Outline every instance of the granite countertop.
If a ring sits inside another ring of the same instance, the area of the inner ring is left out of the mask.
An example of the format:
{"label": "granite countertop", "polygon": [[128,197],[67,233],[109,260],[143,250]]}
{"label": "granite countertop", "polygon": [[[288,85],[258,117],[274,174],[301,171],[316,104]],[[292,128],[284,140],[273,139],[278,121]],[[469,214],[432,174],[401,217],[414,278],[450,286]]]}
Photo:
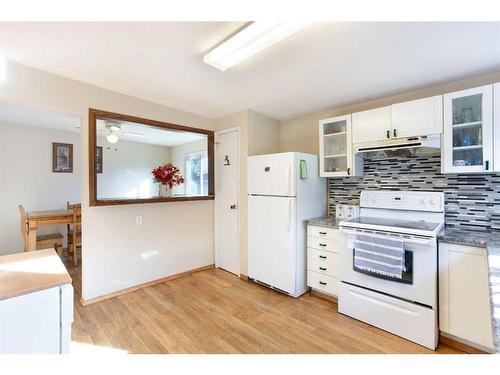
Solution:
{"label": "granite countertop", "polygon": [[449,228],[444,228],[438,235],[438,240],[444,242],[466,245],[490,248],[491,247],[500,247],[500,232],[482,232],[468,231],[463,229]]}
{"label": "granite countertop", "polygon": [[307,223],[308,225],[312,225],[316,226],[333,228],[338,229],[340,221],[344,220],[346,219],[342,219],[331,216],[326,216],[328,217],[321,217],[308,220]]}
{"label": "granite countertop", "polygon": [[500,353],[500,232],[479,232],[469,231],[461,229],[459,230],[452,228],[445,228],[438,236],[439,241],[464,245],[483,247],[487,249],[488,258],[490,297],[491,309],[493,324],[495,349],[497,353]]}

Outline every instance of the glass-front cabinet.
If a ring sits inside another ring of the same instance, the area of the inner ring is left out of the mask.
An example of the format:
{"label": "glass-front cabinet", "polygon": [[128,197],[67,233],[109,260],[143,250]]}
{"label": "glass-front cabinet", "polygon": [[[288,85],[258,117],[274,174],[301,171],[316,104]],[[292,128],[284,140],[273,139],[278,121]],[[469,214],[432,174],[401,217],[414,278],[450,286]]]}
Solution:
{"label": "glass-front cabinet", "polygon": [[444,95],[444,120],[442,169],[444,173],[488,172],[493,170],[493,125],[492,116],[493,112],[492,103],[493,105],[492,85],[480,87],[447,94]]}
{"label": "glass-front cabinet", "polygon": [[319,121],[320,168],[320,177],[339,177],[353,175],[352,154],[351,115],[336,117]]}

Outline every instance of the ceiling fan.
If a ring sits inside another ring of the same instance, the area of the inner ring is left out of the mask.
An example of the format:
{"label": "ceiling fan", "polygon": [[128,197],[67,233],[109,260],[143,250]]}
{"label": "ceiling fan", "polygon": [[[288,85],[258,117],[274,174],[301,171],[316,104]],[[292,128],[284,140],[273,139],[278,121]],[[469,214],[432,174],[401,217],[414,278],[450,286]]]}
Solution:
{"label": "ceiling fan", "polygon": [[[147,135],[140,133],[136,132],[124,131],[122,129],[122,125],[119,121],[104,120],[105,129],[97,129],[97,133],[107,133],[106,139],[110,143],[115,144],[120,140],[119,136],[122,135],[140,138],[145,138]],[[80,129],[80,126],[76,126],[76,128]]]}

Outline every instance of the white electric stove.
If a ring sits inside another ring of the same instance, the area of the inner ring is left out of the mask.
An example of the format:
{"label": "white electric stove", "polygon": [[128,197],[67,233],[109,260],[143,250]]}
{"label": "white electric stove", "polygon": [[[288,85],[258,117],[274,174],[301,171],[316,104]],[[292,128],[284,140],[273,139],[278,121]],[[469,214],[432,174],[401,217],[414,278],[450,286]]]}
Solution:
{"label": "white electric stove", "polygon": [[[341,258],[341,267],[339,293],[339,312],[366,322],[432,349],[436,347],[438,340],[437,311],[437,235],[444,226],[444,194],[440,192],[405,192],[383,191],[362,191],[360,201],[360,216],[340,223],[341,232],[346,236],[347,249]],[[403,244],[404,254],[404,266],[400,279],[356,267],[354,260],[354,244],[360,237],[383,241],[394,239]]]}

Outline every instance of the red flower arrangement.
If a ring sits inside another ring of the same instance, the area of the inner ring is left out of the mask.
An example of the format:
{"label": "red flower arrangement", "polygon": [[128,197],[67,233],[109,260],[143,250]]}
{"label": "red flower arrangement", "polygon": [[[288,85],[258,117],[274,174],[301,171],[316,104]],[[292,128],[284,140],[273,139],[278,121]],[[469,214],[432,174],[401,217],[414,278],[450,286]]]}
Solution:
{"label": "red flower arrangement", "polygon": [[170,163],[168,163],[153,169],[152,171],[154,182],[159,184],[166,185],[171,189],[176,186],[184,183],[184,179],[181,174],[179,168],[175,167]]}

